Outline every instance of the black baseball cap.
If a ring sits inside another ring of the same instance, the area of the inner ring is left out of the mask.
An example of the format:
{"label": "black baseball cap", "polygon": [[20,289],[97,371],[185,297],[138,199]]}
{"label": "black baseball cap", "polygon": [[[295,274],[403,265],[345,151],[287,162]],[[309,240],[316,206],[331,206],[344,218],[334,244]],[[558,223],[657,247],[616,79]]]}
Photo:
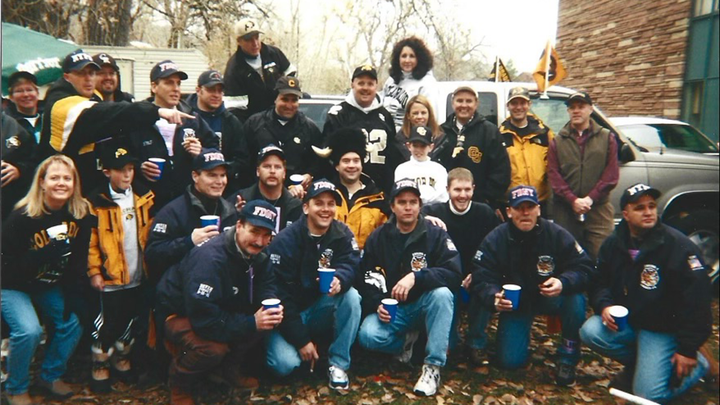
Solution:
{"label": "black baseball cap", "polygon": [[155,82],[162,78],[168,77],[174,74],[178,74],[181,80],[185,80],[188,79],[188,75],[184,72],[180,70],[179,66],[170,60],[165,60],[157,63],[152,69],[150,75],[151,82]]}
{"label": "black baseball cap", "polygon": [[420,142],[424,144],[428,145],[433,143],[432,136],[432,132],[430,128],[426,126],[414,126],[411,131],[410,136],[408,140],[409,143],[416,142]]}
{"label": "black baseball cap", "polygon": [[107,65],[111,66],[116,72],[119,72],[119,67],[113,57],[106,53],[98,53],[92,57],[93,61],[100,67]]}
{"label": "black baseball cap", "polygon": [[219,166],[223,165],[227,167],[227,163],[224,158],[224,156],[218,149],[212,148],[207,149],[202,149],[201,153],[194,158],[192,162],[192,170],[197,172],[207,170],[211,170]]}
{"label": "black baseball cap", "polygon": [[258,153],[257,161],[258,167],[265,159],[265,158],[271,155],[277,155],[281,160],[285,161],[284,151],[277,146],[273,144],[269,144],[261,149]]}
{"label": "black baseball cap", "polygon": [[529,91],[527,88],[523,87],[515,87],[510,90],[508,97],[508,103],[514,99],[517,98],[521,98],[530,101],[530,96]]}
{"label": "black baseball cap", "polygon": [[283,76],[278,79],[274,89],[280,94],[293,94],[302,99],[303,95],[300,86],[300,82],[298,78],[287,76]]}
{"label": "black baseball cap", "polygon": [[31,82],[37,86],[37,80],[36,76],[29,72],[25,71],[17,71],[12,73],[8,79],[8,89],[12,89],[12,88],[19,80],[23,79],[27,80]]}
{"label": "black baseball cap", "polygon": [[623,210],[628,203],[633,203],[640,199],[644,195],[650,195],[655,199],[659,198],[662,193],[659,190],[642,183],[638,183],[626,189],[623,193],[620,200],[620,206]]}
{"label": "black baseball cap", "polygon": [[202,73],[198,78],[198,86],[209,87],[216,86],[214,85],[221,84],[224,86],[224,80],[222,75],[219,71],[215,70],[209,70]]}
{"label": "black baseball cap", "polygon": [[394,183],[391,191],[390,196],[391,202],[402,192],[407,190],[412,191],[420,198],[420,191],[416,181],[408,178],[404,178],[399,180]]}
{"label": "black baseball cap", "polygon": [[240,211],[239,216],[241,218],[255,226],[265,228],[274,232],[276,225],[276,219],[278,214],[276,208],[271,204],[266,201],[258,199],[247,202]]}
{"label": "black baseball cap", "polygon": [[99,70],[100,66],[94,62],[92,56],[85,52],[81,49],[79,49],[67,55],[63,61],[62,66],[64,73],[69,73],[73,71],[78,71],[89,65],[93,66],[95,70]]}
{"label": "black baseball cap", "polygon": [[128,148],[115,143],[103,149],[101,156],[101,164],[104,169],[121,169],[126,165],[130,163],[136,163],[137,159],[131,155]]}
{"label": "black baseball cap", "polygon": [[515,208],[520,204],[527,201],[539,206],[539,201],[536,189],[534,187],[525,185],[520,185],[511,189],[508,194],[508,206]]}
{"label": "black baseball cap", "polygon": [[303,201],[306,202],[313,198],[317,197],[321,194],[327,192],[331,193],[335,200],[338,205],[342,203],[341,197],[334,184],[325,178],[321,178],[312,182],[308,188]]}
{"label": "black baseball cap", "polygon": [[565,102],[566,105],[569,106],[571,102],[576,101],[584,102],[585,103],[593,106],[593,102],[590,96],[587,92],[576,92],[571,95]]}
{"label": "black baseball cap", "polygon": [[358,77],[365,75],[369,76],[375,80],[379,79],[378,78],[376,69],[371,65],[367,64],[363,64],[363,65],[356,67],[352,75],[351,81]]}

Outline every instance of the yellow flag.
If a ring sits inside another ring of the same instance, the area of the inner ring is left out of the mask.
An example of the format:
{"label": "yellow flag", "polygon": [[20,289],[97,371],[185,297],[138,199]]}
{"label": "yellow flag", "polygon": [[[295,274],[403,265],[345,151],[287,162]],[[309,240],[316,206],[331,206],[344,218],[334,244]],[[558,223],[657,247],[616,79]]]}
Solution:
{"label": "yellow flag", "polygon": [[502,59],[497,58],[495,63],[488,77],[488,81],[499,82],[510,82],[512,81],[509,73],[501,60]]}
{"label": "yellow flag", "polygon": [[549,87],[558,83],[568,75],[562,63],[558,54],[548,41],[533,75],[538,87],[538,92],[542,93]]}

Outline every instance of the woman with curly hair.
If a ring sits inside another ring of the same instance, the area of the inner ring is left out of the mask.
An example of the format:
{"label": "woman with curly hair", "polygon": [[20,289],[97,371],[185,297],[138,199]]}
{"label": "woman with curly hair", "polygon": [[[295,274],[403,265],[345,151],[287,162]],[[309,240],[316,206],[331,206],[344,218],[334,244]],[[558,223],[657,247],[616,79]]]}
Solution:
{"label": "woman with curly hair", "polygon": [[[401,129],[396,133],[396,138],[403,146],[407,143],[413,127],[422,126],[428,126],[432,131],[433,142],[437,142],[443,135],[435,116],[433,107],[429,99],[422,95],[415,95],[407,103],[404,114]],[[402,151],[406,161],[410,158],[410,151],[404,147]]]}
{"label": "woman with curly hair", "polygon": [[408,101],[414,96],[419,94],[428,98],[434,107],[436,102],[436,80],[432,73],[433,57],[423,40],[414,36],[398,41],[394,46],[391,57],[390,76],[383,86],[384,107],[392,114],[398,133],[403,123],[403,118]]}

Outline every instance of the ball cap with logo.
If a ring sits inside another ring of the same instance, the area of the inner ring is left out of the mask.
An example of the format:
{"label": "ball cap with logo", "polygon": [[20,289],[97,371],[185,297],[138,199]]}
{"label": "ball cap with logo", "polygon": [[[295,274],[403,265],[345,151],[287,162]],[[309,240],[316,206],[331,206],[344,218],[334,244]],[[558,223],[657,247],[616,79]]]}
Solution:
{"label": "ball cap with logo", "polygon": [[278,156],[281,160],[285,161],[284,151],[277,146],[273,144],[269,144],[261,149],[258,153],[257,161],[259,166],[264,160],[267,156],[273,155]]}
{"label": "ball cap with logo", "polygon": [[277,80],[276,84],[274,89],[280,94],[293,94],[302,99],[303,95],[300,85],[300,82],[298,78],[287,76],[283,76]]}
{"label": "ball cap with logo", "polygon": [[420,198],[420,191],[416,181],[408,178],[404,178],[399,180],[394,183],[390,195],[391,202],[402,192],[405,191],[411,191],[415,193]]}
{"label": "ball cap with logo", "polygon": [[351,80],[353,80],[358,77],[366,75],[371,77],[372,79],[377,80],[378,78],[377,71],[373,66],[368,64],[363,65],[359,66],[353,72]]}
{"label": "ball cap with logo", "polygon": [[198,78],[198,86],[207,87],[212,87],[218,84],[224,85],[224,80],[222,75],[219,71],[215,70],[209,70],[202,73]]}
{"label": "ball cap with logo", "polygon": [[100,163],[104,169],[121,169],[126,165],[130,163],[137,163],[137,159],[128,151],[131,149],[119,142],[109,141],[107,145],[103,145],[102,151],[100,155]]}
{"label": "ball cap with logo", "polygon": [[639,200],[643,195],[649,195],[655,199],[659,198],[661,194],[659,190],[642,183],[638,183],[626,189],[623,193],[620,200],[620,206],[623,210],[628,203],[633,203]]}
{"label": "ball cap with logo", "polygon": [[274,231],[276,225],[277,211],[273,205],[263,200],[253,200],[246,203],[240,211],[239,216],[241,218],[253,225],[259,227]]}
{"label": "ball cap with logo", "polygon": [[106,53],[98,53],[92,57],[93,61],[99,66],[101,67],[105,65],[110,65],[117,73],[120,70],[114,58],[110,55]]}
{"label": "ball cap with logo", "polygon": [[565,102],[566,105],[569,106],[571,102],[576,101],[582,102],[593,106],[593,102],[590,96],[587,92],[576,92],[571,95]]}
{"label": "ball cap with logo", "polygon": [[521,87],[515,87],[510,90],[508,97],[508,103],[514,99],[519,98],[526,99],[524,100],[530,101],[530,96],[529,91],[527,88]]}
{"label": "ball cap with logo", "polygon": [[539,201],[536,189],[534,187],[525,185],[520,185],[511,189],[508,194],[508,206],[515,208],[523,202],[531,202],[536,205],[539,205]]}
{"label": "ball cap with logo", "polygon": [[92,56],[85,52],[81,48],[71,53],[66,56],[62,64],[63,72],[68,73],[81,70],[86,66],[90,65],[96,70],[100,70],[100,66],[94,62]]}
{"label": "ball cap with logo", "polygon": [[303,201],[307,202],[311,199],[317,197],[323,193],[328,192],[333,196],[337,204],[343,203],[341,197],[334,184],[325,178],[321,178],[312,182],[308,188]]}
{"label": "ball cap with logo", "polygon": [[237,25],[237,37],[245,37],[255,33],[260,34],[264,34],[259,28],[259,24],[255,20],[250,18],[246,18],[241,20]]}
{"label": "ball cap with logo", "polygon": [[432,132],[430,128],[426,126],[418,126],[412,128],[410,136],[408,140],[409,143],[415,142],[419,142],[428,145],[433,143],[432,136]]}
{"label": "ball cap with logo", "polygon": [[202,171],[211,170],[219,166],[223,165],[227,167],[228,165],[224,158],[224,156],[218,149],[211,148],[207,149],[203,149],[200,154],[195,157],[192,162],[192,170],[198,172]]}
{"label": "ball cap with logo", "polygon": [[181,80],[185,80],[189,77],[186,73],[180,70],[179,66],[170,60],[165,60],[157,63],[151,70],[150,75],[151,82],[156,82],[160,79],[168,77],[174,74],[178,74]]}

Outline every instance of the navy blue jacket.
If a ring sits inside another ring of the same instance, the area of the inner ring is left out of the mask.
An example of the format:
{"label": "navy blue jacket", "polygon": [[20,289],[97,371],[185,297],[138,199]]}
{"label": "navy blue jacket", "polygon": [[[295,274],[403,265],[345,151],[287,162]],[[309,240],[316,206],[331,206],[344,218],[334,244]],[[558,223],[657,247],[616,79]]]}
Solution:
{"label": "navy blue jacket", "polygon": [[[633,246],[627,224],[623,220],[601,246],[598,257],[598,280],[590,294],[591,304],[596,314],[601,314],[604,308],[611,305],[623,305],[629,309],[629,322],[633,327],[656,332],[674,334],[678,342],[677,352],[689,358],[695,358],[698,349],[710,335],[712,326],[710,284],[700,250],[696,245],[680,232],[659,222],[642,241],[638,246]],[[628,250],[632,248],[640,250],[634,261]]]}
{"label": "navy blue jacket", "polygon": [[360,251],[352,233],[346,225],[336,220],[333,221],[329,229],[318,242],[310,236],[307,224],[307,216],[302,216],[299,220],[293,223],[277,235],[267,249],[269,257],[269,271],[273,272],[277,282],[278,295],[284,307],[284,318],[279,328],[280,333],[291,344],[297,348],[305,346],[310,340],[309,330],[300,317],[300,313],[314,303],[320,296],[317,268],[322,267],[335,269],[335,275],[341,283],[342,293],[346,292],[353,284],[360,259]]}
{"label": "navy blue jacket", "polygon": [[159,211],[155,217],[144,253],[149,275],[151,281],[156,281],[168,267],[181,261],[186,254],[194,247],[191,236],[194,229],[202,227],[200,217],[204,215],[217,215],[221,217],[221,229],[234,226],[237,221],[237,212],[234,206],[222,198],[218,199],[218,207],[217,212],[207,212],[200,200],[191,191],[192,186],[188,186],[185,193],[168,204]]}
{"label": "navy blue jacket", "polygon": [[471,292],[487,307],[494,310],[495,294],[502,290],[502,285],[508,283],[520,285],[522,289],[519,307],[519,311],[531,311],[534,305],[541,296],[538,285],[543,281],[538,272],[538,265],[540,256],[550,256],[552,265],[550,276],[559,279],[562,283],[562,295],[570,295],[580,293],[586,290],[595,278],[596,272],[592,262],[588,255],[565,229],[542,218],[538,218],[538,225],[530,232],[522,232],[510,222],[502,224],[489,233],[481,245],[473,260],[473,266]]}
{"label": "navy blue jacket", "polygon": [[406,302],[414,302],[424,293],[440,287],[447,287],[454,292],[460,287],[462,274],[459,253],[446,231],[428,222],[420,215],[416,228],[409,235],[402,251],[398,252],[394,248],[401,234],[396,225],[396,219],[393,215],[390,220],[374,231],[366,241],[361,267],[363,280],[357,280],[362,299],[364,314],[375,312],[382,299],[389,298],[396,283],[412,271],[415,275],[415,285],[410,291]]}
{"label": "navy blue jacket", "polygon": [[[244,258],[238,248],[235,239],[237,228],[233,227],[225,231],[222,235],[191,251],[178,265],[174,266],[164,274],[157,288],[158,310],[167,315],[174,314],[184,317],[188,317],[195,333],[206,339],[223,342],[236,341],[257,331],[254,314],[259,308],[262,300],[275,297],[273,274],[266,271],[267,255],[262,252],[252,258]],[[250,266],[254,269],[252,301],[250,299]]]}

